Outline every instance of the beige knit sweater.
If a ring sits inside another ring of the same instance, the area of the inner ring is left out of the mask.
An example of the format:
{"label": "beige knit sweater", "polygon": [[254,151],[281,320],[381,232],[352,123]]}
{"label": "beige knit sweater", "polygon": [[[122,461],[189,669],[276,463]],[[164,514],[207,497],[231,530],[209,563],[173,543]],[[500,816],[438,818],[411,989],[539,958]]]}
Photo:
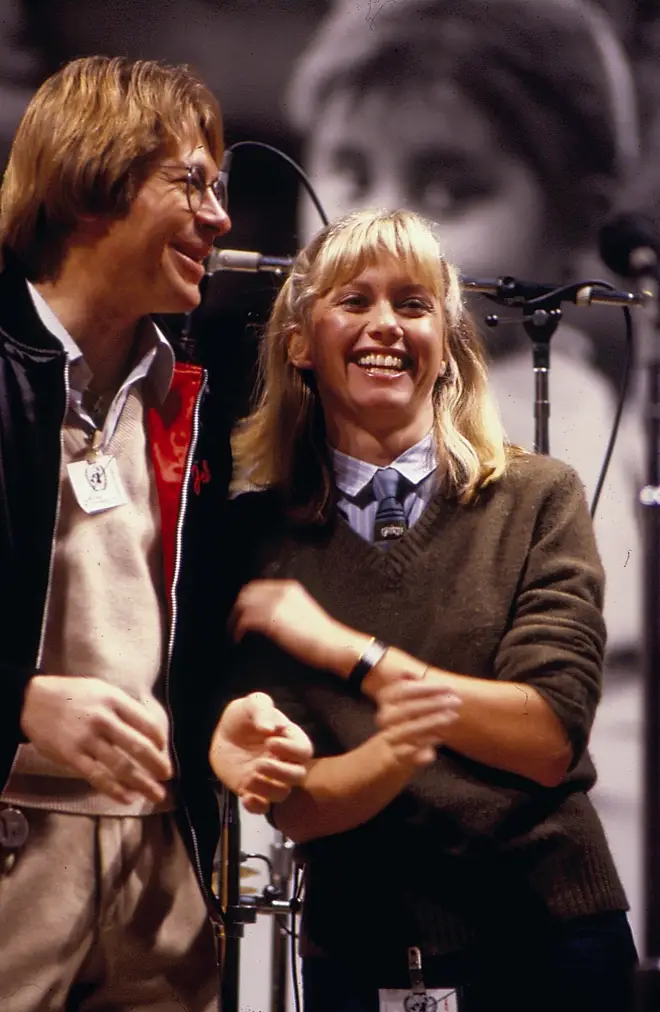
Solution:
{"label": "beige knit sweater", "polygon": [[[94,514],[86,514],[75,500],[66,465],[84,458],[90,444],[89,434],[75,418],[68,418],[62,436],[61,494],[47,613],[42,666],[49,673],[98,677],[120,687],[135,698],[148,698],[158,692],[166,647],[166,604],[161,561],[159,507],[146,436],[141,382],[131,389],[106,452],[114,455],[128,503]],[[111,815],[144,814],[154,811],[154,805],[140,800],[126,807],[100,795],[70,768],[57,766],[38,752],[32,743],[20,746],[12,774],[1,799],[15,804],[78,813]],[[172,808],[170,797],[157,810]]]}

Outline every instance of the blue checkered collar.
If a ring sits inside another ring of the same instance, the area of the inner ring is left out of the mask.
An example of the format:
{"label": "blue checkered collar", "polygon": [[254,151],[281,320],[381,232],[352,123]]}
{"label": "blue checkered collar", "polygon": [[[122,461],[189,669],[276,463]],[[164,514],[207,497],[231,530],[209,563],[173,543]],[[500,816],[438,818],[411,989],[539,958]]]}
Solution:
{"label": "blue checkered collar", "polygon": [[[406,450],[397,458],[388,465],[398,471],[412,487],[416,486],[437,468],[437,457],[433,432],[431,431],[418,442]],[[363,461],[330,447],[335,475],[336,485],[343,494],[354,499],[366,488],[379,468],[375,465]]]}

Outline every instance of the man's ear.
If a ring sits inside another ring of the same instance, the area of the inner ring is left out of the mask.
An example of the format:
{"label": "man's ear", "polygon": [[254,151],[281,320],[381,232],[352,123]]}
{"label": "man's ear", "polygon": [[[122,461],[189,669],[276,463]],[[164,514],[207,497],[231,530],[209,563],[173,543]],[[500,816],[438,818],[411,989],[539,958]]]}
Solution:
{"label": "man's ear", "polygon": [[313,365],[309,349],[309,345],[307,340],[300,330],[296,330],[292,334],[289,340],[288,351],[288,358],[290,362],[295,368],[302,369],[311,369]]}

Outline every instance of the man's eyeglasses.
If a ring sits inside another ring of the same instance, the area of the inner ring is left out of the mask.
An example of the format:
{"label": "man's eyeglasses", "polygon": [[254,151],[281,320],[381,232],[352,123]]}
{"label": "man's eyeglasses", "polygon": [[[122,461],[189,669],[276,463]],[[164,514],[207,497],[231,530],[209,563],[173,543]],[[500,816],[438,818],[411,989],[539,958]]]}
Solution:
{"label": "man's eyeglasses", "polygon": [[[193,164],[185,167],[187,171],[186,184],[186,195],[190,211],[193,215],[197,215],[201,209],[207,190],[211,191],[223,210],[227,211],[228,199],[227,174],[222,172],[211,182],[207,183],[204,170],[201,165]],[[177,166],[163,166],[163,168],[180,168]]]}

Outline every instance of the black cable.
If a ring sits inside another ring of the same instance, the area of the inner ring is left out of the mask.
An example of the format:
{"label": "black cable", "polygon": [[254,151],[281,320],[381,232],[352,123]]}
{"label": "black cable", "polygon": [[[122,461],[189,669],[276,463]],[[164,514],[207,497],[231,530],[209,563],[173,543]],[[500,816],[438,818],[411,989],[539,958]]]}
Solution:
{"label": "black cable", "polygon": [[533,308],[543,304],[544,302],[558,299],[562,300],[564,296],[575,293],[584,288],[590,288],[599,287],[611,291],[615,291],[615,286],[609,282],[599,279],[587,279],[576,282],[570,283],[559,286],[551,291],[542,294],[531,299],[526,299],[523,304],[525,308],[531,307]]}
{"label": "black cable", "polygon": [[273,873],[273,864],[271,859],[266,855],[258,853],[252,853],[241,851],[239,855],[240,864],[246,863],[251,860],[260,860],[264,862],[268,869],[271,880]]}
{"label": "black cable", "polygon": [[633,358],[632,318],[629,307],[623,307],[625,323],[626,351],[623,370],[623,374],[619,390],[619,396],[612,427],[599,477],[592,498],[590,509],[592,519],[594,518],[611,459],[618,434],[620,424],[627,396]]}
{"label": "black cable", "polygon": [[301,895],[304,881],[304,872],[301,876],[299,867],[297,865],[294,870],[294,876],[291,902],[290,921],[291,926],[288,931],[290,943],[290,964],[295,1012],[301,1012],[301,1000],[296,961],[297,952],[296,945],[298,937],[296,931],[296,920],[297,910]]}
{"label": "black cable", "polygon": [[288,155],[275,146],[260,141],[247,140],[235,142],[226,149],[223,160],[222,171],[228,181],[233,153],[241,147],[251,146],[264,149],[279,156],[293,168],[307,191],[325,227],[329,224],[329,220],[311,181],[300,165]]}

